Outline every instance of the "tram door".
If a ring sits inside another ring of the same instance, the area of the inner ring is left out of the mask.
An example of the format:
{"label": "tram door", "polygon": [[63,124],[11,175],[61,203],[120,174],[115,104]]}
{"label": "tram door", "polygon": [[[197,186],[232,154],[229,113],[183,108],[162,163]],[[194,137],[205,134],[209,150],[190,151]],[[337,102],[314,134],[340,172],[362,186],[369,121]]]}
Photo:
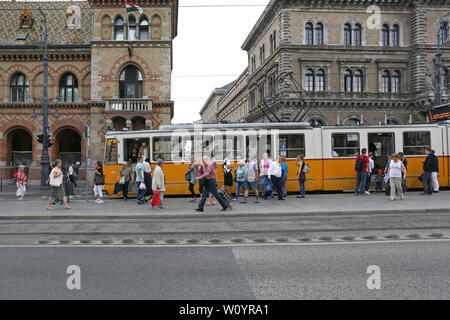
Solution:
{"label": "tram door", "polygon": [[384,169],[386,165],[390,155],[392,155],[395,151],[395,140],[394,133],[368,133],[368,143],[369,153],[373,151],[375,164],[375,169]]}

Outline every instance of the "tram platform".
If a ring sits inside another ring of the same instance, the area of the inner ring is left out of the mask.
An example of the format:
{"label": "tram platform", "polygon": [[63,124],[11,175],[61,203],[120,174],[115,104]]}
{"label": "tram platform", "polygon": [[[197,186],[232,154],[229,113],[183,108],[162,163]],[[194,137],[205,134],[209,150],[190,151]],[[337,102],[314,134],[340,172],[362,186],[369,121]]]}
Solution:
{"label": "tram platform", "polygon": [[234,203],[233,209],[222,213],[220,205],[212,206],[205,206],[205,212],[199,213],[194,210],[198,203],[191,203],[189,198],[167,198],[164,202],[164,209],[152,208],[148,205],[138,205],[135,199],[124,200],[116,198],[104,198],[104,204],[96,204],[94,200],[87,202],[83,195],[75,195],[70,202],[72,210],[66,210],[59,204],[54,205],[52,211],[46,210],[47,196],[38,192],[29,192],[23,201],[18,201],[15,197],[15,191],[9,192],[3,191],[0,195],[0,220],[19,219],[23,220],[58,219],[175,219],[241,217],[247,218],[303,216],[370,215],[389,215],[407,213],[437,213],[450,214],[450,191],[444,191],[431,195],[420,195],[420,192],[408,192],[403,200],[390,201],[390,198],[381,193],[368,196],[356,196],[351,193],[325,194],[312,194],[303,199],[299,199],[294,195],[289,195],[285,201],[280,201],[276,198],[267,200],[261,199],[255,204],[255,197],[249,197],[248,204]]}

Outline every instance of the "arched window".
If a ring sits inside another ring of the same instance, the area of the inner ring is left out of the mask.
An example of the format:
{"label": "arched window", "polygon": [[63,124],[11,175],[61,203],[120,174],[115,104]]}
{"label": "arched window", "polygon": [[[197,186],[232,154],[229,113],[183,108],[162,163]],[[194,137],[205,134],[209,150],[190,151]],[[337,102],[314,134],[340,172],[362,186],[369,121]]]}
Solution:
{"label": "arched window", "polygon": [[441,44],[445,42],[448,38],[448,23],[447,21],[443,21],[440,25],[439,36],[440,34],[440,42]]}
{"label": "arched window", "polygon": [[130,15],[128,18],[128,25],[129,23],[128,30],[128,40],[132,41],[136,40],[136,31],[137,29],[136,20],[134,16]]}
{"label": "arched window", "polygon": [[270,38],[270,53],[272,54],[274,52],[273,41],[273,36],[271,33]]}
{"label": "arched window", "polygon": [[142,74],[138,68],[132,65],[128,65],[130,66],[125,67],[120,74],[119,83],[119,98],[142,98],[143,90],[143,78]]}
{"label": "arched window", "polygon": [[350,118],[346,120],[345,119],[344,125],[347,126],[358,126],[362,123],[361,122],[359,119],[355,118]]}
{"label": "arched window", "polygon": [[318,69],[316,73],[316,87],[315,85],[316,90],[321,92],[325,91],[325,73],[323,69]]}
{"label": "arched window", "polygon": [[399,121],[398,121],[395,119],[390,118],[390,119],[387,120],[387,125],[398,125],[400,124]]}
{"label": "arched window", "polygon": [[393,73],[392,78],[392,92],[397,93],[401,92],[400,91],[400,71],[397,70]]}
{"label": "arched window", "polygon": [[361,24],[357,24],[359,23],[355,24],[354,33],[354,42],[356,46],[360,46],[362,42],[362,28]]}
{"label": "arched window", "polygon": [[344,91],[348,93],[353,91],[353,76],[351,71],[347,69],[344,73]]}
{"label": "arched window", "polygon": [[309,68],[306,72],[305,79],[306,91],[314,91],[314,74],[312,70],[310,69]]}
{"label": "arched window", "polygon": [[277,46],[277,40],[276,35],[277,35],[276,31],[273,31],[273,45],[274,51],[276,50]]}
{"label": "arched window", "polygon": [[390,44],[390,31],[389,26],[388,24],[384,24],[382,27],[382,42],[383,46],[389,46]]}
{"label": "arched window", "polygon": [[27,100],[28,92],[28,86],[29,88],[28,80],[25,75],[21,73],[17,73],[12,79],[10,85],[10,96],[11,102],[24,102]]}
{"label": "arched window", "polygon": [[390,82],[391,80],[389,71],[385,70],[382,74],[382,92],[386,93],[391,92],[391,84]]}
{"label": "arched window", "polygon": [[362,92],[363,90],[363,74],[361,70],[357,70],[355,73],[354,88],[354,92]]}
{"label": "arched window", "polygon": [[450,83],[449,80],[449,70],[446,68],[443,69],[442,78],[442,87],[448,90],[449,88]]}
{"label": "arched window", "polygon": [[394,24],[392,30],[392,45],[395,46],[399,46],[400,41],[399,40],[400,28],[398,24]]}
{"label": "arched window", "polygon": [[78,84],[77,79],[74,75],[70,73],[65,73],[61,78],[59,84],[59,96],[60,102],[74,102],[77,100],[78,94]]}
{"label": "arched window", "polygon": [[124,22],[122,18],[121,17],[117,17],[114,23],[114,39],[117,40],[124,40]]}
{"label": "arched window", "polygon": [[347,45],[351,45],[352,43],[352,27],[350,23],[348,23],[344,25],[344,44]]}
{"label": "arched window", "polygon": [[322,23],[317,23],[316,26],[315,34],[316,36],[316,44],[319,45],[323,45],[323,37],[324,27]]}
{"label": "arched window", "polygon": [[314,42],[313,35],[313,24],[309,22],[306,24],[305,31],[305,40],[307,45],[313,45],[313,40]]}
{"label": "arched window", "polygon": [[139,40],[148,40],[149,38],[149,24],[147,18],[144,17],[140,19],[139,26]]}
{"label": "arched window", "polygon": [[111,40],[111,20],[109,16],[108,15],[104,15],[102,19],[102,32],[101,39],[104,40]]}

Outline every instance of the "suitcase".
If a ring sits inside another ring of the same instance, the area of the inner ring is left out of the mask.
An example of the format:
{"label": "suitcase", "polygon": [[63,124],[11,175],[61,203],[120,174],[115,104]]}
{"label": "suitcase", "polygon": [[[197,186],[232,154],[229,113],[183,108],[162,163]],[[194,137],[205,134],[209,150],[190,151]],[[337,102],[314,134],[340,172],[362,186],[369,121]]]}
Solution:
{"label": "suitcase", "polygon": [[230,210],[233,208],[231,204],[233,203],[233,199],[231,195],[224,189],[226,188],[222,188],[218,190],[219,195],[227,204]]}

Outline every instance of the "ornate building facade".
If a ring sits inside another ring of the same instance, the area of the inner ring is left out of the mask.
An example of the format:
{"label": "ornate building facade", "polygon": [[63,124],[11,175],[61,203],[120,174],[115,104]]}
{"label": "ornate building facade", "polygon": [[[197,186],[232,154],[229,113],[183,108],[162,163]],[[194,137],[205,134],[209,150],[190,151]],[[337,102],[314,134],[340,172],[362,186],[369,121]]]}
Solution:
{"label": "ornate building facade", "polygon": [[0,165],[3,179],[10,179],[19,164],[26,164],[30,180],[40,180],[40,160],[42,145],[38,143],[37,136],[43,132],[41,104],[43,100],[43,23],[39,7],[46,16],[48,32],[48,60],[49,133],[53,145],[49,150],[51,161],[61,157],[64,164],[72,162],[78,166],[85,166],[85,125],[91,124],[91,157],[93,161],[103,160],[104,138],[107,130],[131,130],[154,129],[164,124],[170,124],[173,117],[174,104],[171,99],[172,43],[177,34],[178,0],[138,0],[132,2],[144,11],[127,13],[124,0],[91,0],[69,2],[22,2],[8,1],[0,3]]}
{"label": "ornate building facade", "polygon": [[[312,108],[306,113],[304,120],[317,125],[402,124],[419,121],[433,102],[435,76],[435,59],[438,31],[444,38],[448,38],[448,22],[439,25],[439,18],[448,13],[450,1],[426,0],[400,0],[396,1],[366,0],[340,2],[325,0],[273,0],[269,4],[241,47],[248,53],[248,72],[246,89],[248,105],[242,106],[243,110],[235,112],[244,115],[237,121],[260,122],[269,122],[260,106],[264,97],[271,96],[275,103],[271,106],[281,120],[288,121],[311,101]],[[448,98],[448,76],[450,65],[450,48],[443,46],[442,81],[444,101]],[[231,110],[237,107],[233,99],[229,99],[230,103],[223,104],[217,121],[230,120]],[[283,83],[277,83],[277,76],[292,72],[294,81],[289,80]],[[294,91],[301,91],[305,102],[301,102]],[[295,83],[301,86],[301,90],[295,90]]]}

